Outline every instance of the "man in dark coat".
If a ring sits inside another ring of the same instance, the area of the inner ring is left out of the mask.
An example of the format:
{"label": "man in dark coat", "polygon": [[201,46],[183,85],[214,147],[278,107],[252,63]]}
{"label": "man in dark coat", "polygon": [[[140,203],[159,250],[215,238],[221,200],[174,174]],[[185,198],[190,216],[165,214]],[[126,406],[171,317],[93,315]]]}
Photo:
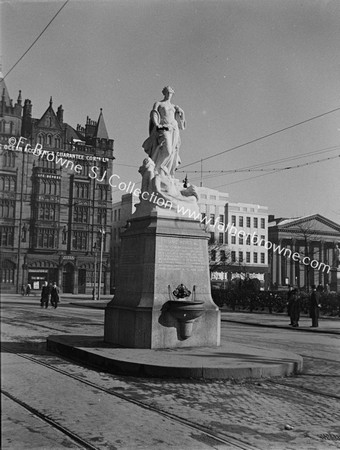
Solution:
{"label": "man in dark coat", "polygon": [[290,312],[291,324],[294,328],[299,326],[300,310],[300,300],[297,289],[293,289],[291,292],[291,299]]}
{"label": "man in dark coat", "polygon": [[312,287],[312,292],[310,298],[310,316],[312,319],[312,327],[318,327],[319,311],[320,303],[320,293],[316,291],[316,287],[314,284]]}
{"label": "man in dark coat", "polygon": [[51,304],[56,310],[59,300],[59,292],[60,292],[59,288],[56,283],[55,281],[51,289]]}
{"label": "man in dark coat", "polygon": [[45,305],[45,308],[48,308],[49,299],[50,295],[50,288],[47,281],[46,280],[42,288],[41,295],[41,307],[43,308]]}

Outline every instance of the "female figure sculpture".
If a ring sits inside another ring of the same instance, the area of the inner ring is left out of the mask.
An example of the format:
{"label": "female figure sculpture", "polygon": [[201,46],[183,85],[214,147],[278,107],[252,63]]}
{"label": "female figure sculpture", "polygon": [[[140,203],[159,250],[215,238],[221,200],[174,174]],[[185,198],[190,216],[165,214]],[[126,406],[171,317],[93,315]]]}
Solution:
{"label": "female figure sculpture", "polygon": [[160,174],[162,170],[167,175],[174,176],[174,172],[180,163],[179,150],[181,142],[179,130],[184,130],[186,126],[184,112],[181,108],[172,104],[171,101],[174,91],[170,86],[166,86],[162,92],[164,96],[163,100],[156,102],[150,114],[149,136],[142,145],[145,151],[155,164],[155,172]]}

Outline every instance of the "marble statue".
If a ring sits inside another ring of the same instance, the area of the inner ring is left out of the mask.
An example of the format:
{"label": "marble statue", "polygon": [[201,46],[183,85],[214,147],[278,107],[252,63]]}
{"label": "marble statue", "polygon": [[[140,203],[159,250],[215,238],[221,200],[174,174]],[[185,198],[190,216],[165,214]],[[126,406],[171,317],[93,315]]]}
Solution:
{"label": "marble statue", "polygon": [[137,207],[137,211],[145,207],[146,203],[152,203],[163,209],[176,210],[182,205],[190,208],[191,212],[198,211],[197,199],[198,201],[198,196],[193,185],[184,186],[174,175],[176,170],[181,162],[179,154],[179,150],[181,143],[180,132],[186,128],[185,114],[182,108],[171,103],[172,96],[174,95],[174,91],[170,86],[166,86],[162,91],[164,98],[154,104],[150,114],[149,127],[149,137],[143,142],[142,146],[148,157],[144,159],[143,164],[139,170],[142,176],[142,185],[140,198],[141,202]]}

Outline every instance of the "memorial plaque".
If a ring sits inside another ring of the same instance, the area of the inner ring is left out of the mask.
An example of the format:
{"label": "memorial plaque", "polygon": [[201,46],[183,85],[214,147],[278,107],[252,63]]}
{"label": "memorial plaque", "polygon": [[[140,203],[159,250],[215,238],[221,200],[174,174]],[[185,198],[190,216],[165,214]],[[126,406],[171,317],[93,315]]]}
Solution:
{"label": "memorial plaque", "polygon": [[200,241],[193,239],[180,239],[182,238],[170,239],[169,238],[160,240],[157,244],[157,263],[164,265],[174,265],[178,264],[188,266],[199,266],[204,267],[205,263]]}

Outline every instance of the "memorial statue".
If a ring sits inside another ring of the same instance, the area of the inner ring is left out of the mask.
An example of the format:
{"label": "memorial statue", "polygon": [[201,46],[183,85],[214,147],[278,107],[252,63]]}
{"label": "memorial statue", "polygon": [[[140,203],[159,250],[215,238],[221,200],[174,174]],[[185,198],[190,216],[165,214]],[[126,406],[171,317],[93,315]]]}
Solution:
{"label": "memorial statue", "polygon": [[149,137],[143,142],[142,146],[148,157],[144,159],[143,164],[139,170],[142,176],[142,184],[140,198],[141,202],[137,207],[137,212],[148,204],[149,208],[151,203],[161,208],[174,211],[183,205],[190,207],[191,212],[199,211],[197,203],[198,197],[194,186],[189,184],[184,187],[182,183],[174,177],[175,171],[181,162],[179,154],[179,150],[181,143],[180,134],[180,130],[185,130],[186,126],[184,110],[177,106],[172,104],[171,101],[174,91],[170,86],[166,86],[162,91],[164,98],[154,104],[150,114],[149,125]]}
{"label": "memorial statue", "polygon": [[185,120],[184,111],[179,107],[172,104],[171,101],[174,91],[169,85],[162,90],[164,96],[163,100],[156,102],[150,114],[149,136],[142,145],[145,151],[155,164],[155,171],[158,172],[161,170],[167,174],[173,176],[175,171],[180,163],[179,148],[181,143],[179,130],[185,130]]}
{"label": "memorial statue", "polygon": [[335,268],[339,268],[340,266],[340,249],[338,245],[339,244],[336,244],[334,250],[334,261],[333,265]]}

